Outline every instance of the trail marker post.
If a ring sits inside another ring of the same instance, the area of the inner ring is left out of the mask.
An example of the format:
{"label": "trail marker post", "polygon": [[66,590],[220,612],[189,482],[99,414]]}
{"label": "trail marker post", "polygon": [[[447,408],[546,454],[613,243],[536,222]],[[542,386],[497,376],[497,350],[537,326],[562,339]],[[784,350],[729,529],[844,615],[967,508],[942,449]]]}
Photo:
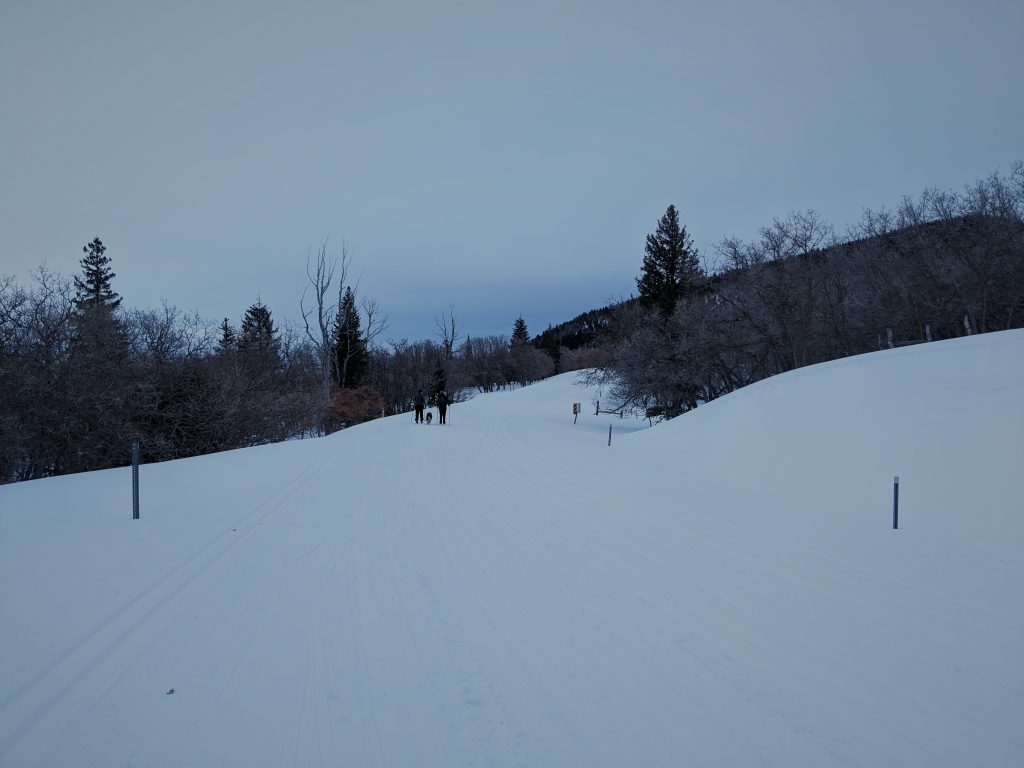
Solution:
{"label": "trail marker post", "polygon": [[611,446],[612,432],[612,426],[610,423],[609,428],[608,444],[609,448]]}
{"label": "trail marker post", "polygon": [[140,519],[139,504],[139,474],[140,452],[140,445],[138,441],[133,441],[132,446],[132,477],[133,499],[133,519]]}
{"label": "trail marker post", "polygon": [[895,475],[894,480],[893,503],[893,522],[892,526],[894,530],[898,529],[898,512],[899,490],[899,477]]}
{"label": "trail marker post", "polygon": [[577,403],[573,403],[574,425],[577,423],[578,416],[580,411],[581,404]]}

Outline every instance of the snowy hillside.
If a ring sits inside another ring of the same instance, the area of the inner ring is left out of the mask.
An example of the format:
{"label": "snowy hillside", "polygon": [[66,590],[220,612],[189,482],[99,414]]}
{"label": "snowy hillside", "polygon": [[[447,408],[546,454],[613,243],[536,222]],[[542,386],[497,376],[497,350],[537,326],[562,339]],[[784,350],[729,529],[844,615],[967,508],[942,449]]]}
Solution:
{"label": "snowy hillside", "polygon": [[[448,427],[413,425],[411,416],[388,418],[323,438],[142,467],[142,520],[131,521],[130,469],[113,470],[0,487],[0,766],[40,766],[1021,766],[1024,756],[1024,332],[1014,331],[860,356],[775,377],[656,427],[593,414],[592,399],[569,375],[453,406]],[[893,475],[900,475],[900,530],[891,528]],[[585,414],[573,425],[571,403],[583,402]]]}

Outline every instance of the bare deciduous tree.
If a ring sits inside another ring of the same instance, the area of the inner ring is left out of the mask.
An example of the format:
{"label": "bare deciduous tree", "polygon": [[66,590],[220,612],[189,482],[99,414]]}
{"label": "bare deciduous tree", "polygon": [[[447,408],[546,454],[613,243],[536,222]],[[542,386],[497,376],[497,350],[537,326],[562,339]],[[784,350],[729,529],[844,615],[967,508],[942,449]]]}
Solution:
{"label": "bare deciduous tree", "polygon": [[435,325],[437,329],[437,334],[442,340],[442,350],[445,360],[451,360],[460,335],[457,325],[453,307],[449,307],[449,311],[447,317],[443,314],[435,319]]}
{"label": "bare deciduous tree", "polygon": [[[324,406],[329,402],[333,377],[337,372],[333,369],[336,365],[332,327],[340,302],[342,290],[346,283],[351,261],[346,245],[342,243],[340,263],[327,255],[327,241],[325,240],[316,253],[313,265],[311,267],[311,255],[307,253],[306,273],[308,282],[300,302],[300,308],[304,323],[306,335],[316,351],[319,365],[322,398]],[[338,279],[338,298],[332,303],[327,299],[337,273]],[[307,296],[311,289],[313,295],[307,307]]]}
{"label": "bare deciduous tree", "polygon": [[377,339],[389,328],[389,318],[382,312],[377,301],[363,296],[360,300],[360,308],[363,313],[365,323],[364,328],[364,338],[365,344],[368,349],[372,347]]}

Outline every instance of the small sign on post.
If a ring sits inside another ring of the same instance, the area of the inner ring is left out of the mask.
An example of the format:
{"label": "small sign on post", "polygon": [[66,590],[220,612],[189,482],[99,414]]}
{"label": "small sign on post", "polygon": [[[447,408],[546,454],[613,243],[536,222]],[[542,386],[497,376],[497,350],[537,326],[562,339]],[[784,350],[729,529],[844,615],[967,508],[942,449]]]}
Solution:
{"label": "small sign on post", "polygon": [[132,445],[132,475],[133,497],[133,519],[140,519],[139,508],[139,473],[140,451],[140,445],[138,441],[134,441]]}
{"label": "small sign on post", "polygon": [[576,424],[579,414],[581,410],[581,403],[573,403],[573,407],[572,411],[574,415],[574,424]]}

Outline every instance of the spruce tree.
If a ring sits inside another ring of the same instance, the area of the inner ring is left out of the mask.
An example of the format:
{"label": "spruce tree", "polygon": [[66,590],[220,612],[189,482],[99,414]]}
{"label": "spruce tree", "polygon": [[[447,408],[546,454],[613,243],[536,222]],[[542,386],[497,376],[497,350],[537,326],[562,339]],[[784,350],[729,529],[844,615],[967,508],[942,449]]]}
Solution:
{"label": "spruce tree", "polygon": [[221,336],[218,342],[218,348],[220,352],[227,352],[236,349],[238,341],[235,332],[228,319],[224,317],[221,327]]}
{"label": "spruce tree", "polygon": [[355,295],[351,287],[346,287],[340,303],[334,326],[335,360],[335,381],[341,388],[354,388],[360,385],[365,376],[369,363],[366,341],[362,334],[360,318]]}
{"label": "spruce tree", "polygon": [[237,346],[245,375],[251,384],[260,390],[272,389],[281,368],[280,342],[270,309],[258,301],[249,307],[243,318],[237,340]]}
{"label": "spruce tree", "polygon": [[436,403],[438,394],[447,389],[447,373],[442,359],[438,357],[433,373],[431,389],[431,401]]}
{"label": "spruce tree", "polygon": [[519,344],[524,344],[529,342],[529,333],[524,319],[520,316],[515,321],[510,343],[510,347],[514,347]]}
{"label": "spruce tree", "polygon": [[685,228],[680,226],[678,214],[674,205],[670,205],[659,222],[656,232],[647,236],[642,273],[636,282],[641,301],[648,306],[657,307],[663,318],[667,319],[673,312],[678,301],[696,291],[701,277],[701,271],[696,250]]}
{"label": "spruce tree", "polygon": [[242,321],[238,343],[239,350],[254,352],[278,351],[279,341],[270,310],[259,300],[248,308]]}
{"label": "spruce tree", "polygon": [[554,364],[554,374],[562,373],[561,366],[561,357],[562,357],[560,332],[553,330],[549,324],[548,330],[541,335],[541,347],[551,358]]}
{"label": "spruce tree", "polygon": [[83,278],[75,276],[74,281],[76,292],[75,304],[80,313],[102,308],[112,311],[120,305],[122,299],[111,287],[111,281],[117,275],[109,269],[110,258],[105,256],[106,248],[98,237],[81,249],[85,256],[79,261],[83,271]]}
{"label": "spruce tree", "polygon": [[81,260],[82,276],[74,276],[75,294],[75,322],[76,334],[75,343],[80,365],[84,365],[84,359],[90,359],[90,365],[98,365],[101,359],[114,364],[127,350],[127,343],[122,324],[115,312],[123,299],[111,288],[112,279],[116,276],[109,267],[110,259],[105,254],[106,248],[98,237],[82,248],[84,256]]}
{"label": "spruce tree", "polygon": [[70,351],[69,365],[64,372],[61,383],[74,406],[66,416],[65,428],[71,424],[77,446],[67,466],[72,471],[116,466],[120,462],[135,430],[125,406],[136,383],[127,339],[122,322],[116,312],[122,298],[110,287],[115,274],[109,268],[110,259],[105,256],[105,247],[98,237],[81,249],[84,255],[80,262],[83,275],[74,279],[75,290],[74,337]]}

